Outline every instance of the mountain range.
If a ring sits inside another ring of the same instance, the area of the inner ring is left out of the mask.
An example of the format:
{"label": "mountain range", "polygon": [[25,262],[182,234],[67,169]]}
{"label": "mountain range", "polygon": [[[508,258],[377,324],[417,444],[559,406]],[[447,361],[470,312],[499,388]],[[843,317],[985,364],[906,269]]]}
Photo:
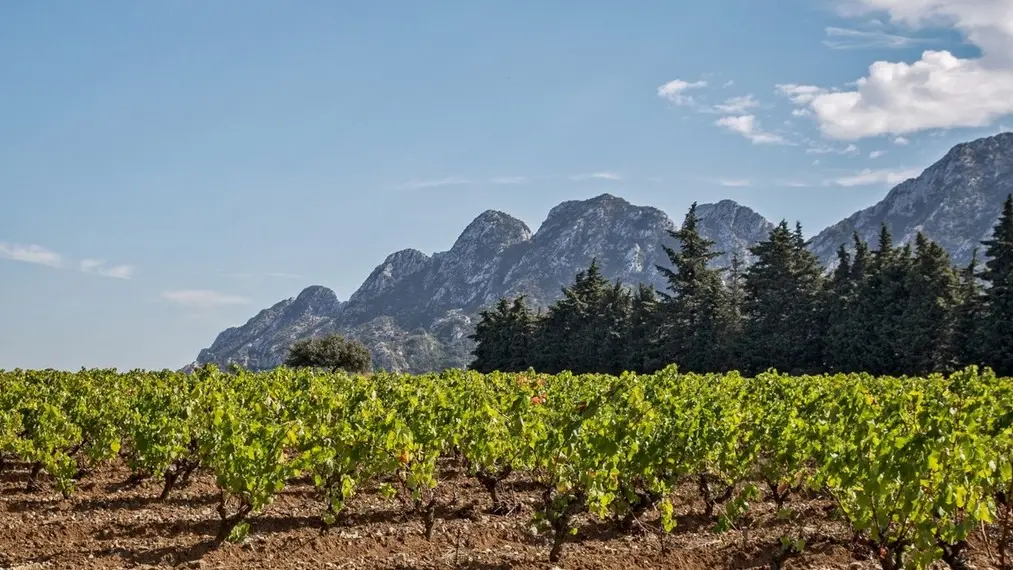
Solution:
{"label": "mountain range", "polygon": [[[665,285],[655,265],[669,266],[663,245],[678,246],[668,233],[677,227],[669,216],[657,208],[633,205],[620,197],[604,194],[587,200],[564,202],[552,208],[535,233],[523,222],[503,212],[490,210],[480,214],[467,226],[449,250],[428,255],[410,248],[393,253],[377,266],[347,301],[340,301],[333,291],[322,286],[307,287],[297,297],[283,300],[257,314],[243,325],[222,331],[209,348],[202,350],[193,364],[214,363],[224,367],[233,362],[253,371],[279,366],[295,339],[335,332],[360,340],[372,351],[374,368],[414,373],[468,365],[473,344],[468,338],[481,311],[501,298],[524,294],[536,307],[545,307],[560,296],[560,290],[595,257],[606,277],[629,284],[646,283],[663,290]],[[883,223],[900,243],[909,242],[920,231],[946,248],[956,264],[964,264],[994,226],[1006,196],[1013,191],[1013,132],[959,144],[916,178],[902,182],[875,205],[855,213],[818,233],[810,242],[810,248],[829,268],[841,244],[850,245],[854,232],[873,244]],[[716,242],[715,248],[726,253],[712,263],[727,266],[734,252],[748,263],[750,246],[767,237],[774,225],[753,210],[729,200],[698,205],[701,235]]]}

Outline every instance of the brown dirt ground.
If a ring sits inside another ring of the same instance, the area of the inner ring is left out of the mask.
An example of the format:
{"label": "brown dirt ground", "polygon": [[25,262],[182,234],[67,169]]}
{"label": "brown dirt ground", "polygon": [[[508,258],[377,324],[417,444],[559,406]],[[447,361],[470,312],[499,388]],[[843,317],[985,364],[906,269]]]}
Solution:
{"label": "brown dirt ground", "polygon": [[[523,479],[508,481],[504,495],[519,507],[507,515],[486,515],[487,493],[472,479],[449,471],[440,491],[447,504],[430,543],[422,537],[422,524],[396,499],[387,500],[366,488],[353,498],[337,526],[324,533],[319,523],[320,505],[311,486],[299,481],[287,487],[265,511],[253,517],[247,541],[211,550],[208,545],[217,530],[217,494],[212,477],[202,473],[189,488],[176,490],[166,502],[154,502],[162,486],[154,479],[129,488],[125,483],[131,473],[124,465],[113,464],[87,476],[69,501],[50,488],[37,493],[26,493],[27,468],[18,464],[0,474],[0,569],[154,568],[175,567],[215,569],[420,569],[457,568],[479,570],[554,568],[548,563],[549,537],[532,533],[530,521],[536,493]],[[686,487],[686,502],[677,508],[679,527],[661,543],[657,532],[620,533],[616,524],[587,516],[580,518],[579,533],[566,546],[560,567],[568,569],[648,568],[707,569],[737,569],[768,568],[779,550],[779,536],[801,526],[809,542],[806,552],[783,563],[784,569],[877,568],[877,564],[851,545],[851,534],[843,523],[830,519],[828,502],[795,498],[790,505],[803,514],[800,523],[778,522],[770,505],[754,505],[750,529],[714,534],[712,521],[704,520],[691,487]],[[645,516],[646,525],[656,525],[656,513]]]}

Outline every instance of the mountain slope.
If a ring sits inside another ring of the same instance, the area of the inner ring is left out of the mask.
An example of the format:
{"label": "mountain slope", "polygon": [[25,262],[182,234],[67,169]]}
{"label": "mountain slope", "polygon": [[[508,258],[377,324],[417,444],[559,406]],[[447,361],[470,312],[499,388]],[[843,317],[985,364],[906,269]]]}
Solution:
{"label": "mountain slope", "polygon": [[[587,200],[565,202],[553,208],[534,235],[523,222],[497,210],[483,212],[465,228],[450,250],[429,256],[411,248],[391,254],[375,269],[346,303],[338,303],[332,292],[317,286],[260,313],[243,326],[228,329],[198,356],[197,363],[214,362],[224,366],[232,361],[254,370],[278,366],[294,339],[336,331],[365,342],[373,354],[375,368],[414,372],[467,365],[473,343],[466,337],[472,332],[477,313],[503,296],[527,295],[534,304],[545,307],[560,296],[560,289],[596,257],[606,277],[632,284],[646,282],[660,288],[665,286],[655,266],[670,265],[661,245],[677,245],[667,232],[676,226],[665,213],[655,208],[637,206],[607,193]],[[746,247],[765,237],[773,225],[751,210],[728,200],[699,207],[702,234],[717,241],[717,248],[729,252],[714,263],[727,264],[733,251],[746,257]],[[307,310],[306,295],[319,310]]]}
{"label": "mountain slope", "polygon": [[837,248],[842,244],[851,245],[854,231],[874,246],[882,223],[886,224],[896,243],[908,243],[921,231],[950,252],[955,263],[963,264],[968,262],[974,249],[991,231],[998,218],[1003,200],[1013,191],[1013,133],[1005,133],[957,145],[916,178],[905,181],[891,190],[883,200],[871,207],[856,213],[818,234],[811,242],[811,248],[826,265],[834,261]]}

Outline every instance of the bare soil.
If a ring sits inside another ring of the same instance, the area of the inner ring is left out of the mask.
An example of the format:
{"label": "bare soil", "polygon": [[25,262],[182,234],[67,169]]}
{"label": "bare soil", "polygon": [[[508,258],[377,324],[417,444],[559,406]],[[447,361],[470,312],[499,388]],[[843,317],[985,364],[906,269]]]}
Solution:
{"label": "bare soil", "polygon": [[202,472],[188,488],[175,490],[167,501],[157,502],[162,482],[156,479],[128,485],[129,469],[114,463],[86,476],[69,500],[44,483],[42,492],[27,492],[28,466],[16,464],[0,474],[0,569],[102,568],[312,569],[553,569],[672,568],[693,570],[770,568],[779,557],[781,535],[802,533],[808,541],[805,553],[784,560],[781,569],[878,568],[878,564],[856,546],[845,524],[832,518],[832,505],[823,500],[794,497],[789,506],[801,514],[794,522],[776,519],[772,505],[753,505],[751,519],[741,528],[720,534],[714,533],[715,520],[702,517],[703,507],[689,484],[677,509],[679,526],[663,540],[656,530],[658,513],[647,513],[638,529],[626,533],[618,522],[583,516],[578,520],[579,532],[566,544],[561,563],[549,564],[550,536],[533,532],[531,520],[538,490],[521,476],[507,482],[502,494],[515,508],[506,515],[488,514],[489,495],[475,480],[449,470],[439,489],[443,507],[431,542],[424,539],[422,522],[397,499],[386,499],[367,488],[355,496],[332,529],[324,529],[319,518],[323,508],[312,487],[302,480],[289,485],[268,508],[250,520],[250,534],[243,543],[210,547],[218,527],[218,493],[212,477]]}

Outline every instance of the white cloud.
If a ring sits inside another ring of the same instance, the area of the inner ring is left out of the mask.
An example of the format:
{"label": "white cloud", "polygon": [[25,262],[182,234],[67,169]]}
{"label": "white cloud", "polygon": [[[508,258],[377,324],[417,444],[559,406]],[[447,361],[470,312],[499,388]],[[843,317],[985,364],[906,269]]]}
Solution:
{"label": "white cloud", "polygon": [[725,84],[724,82],[723,88],[729,88],[735,85],[735,81],[733,80],[728,80]]}
{"label": "white cloud", "polygon": [[84,259],[79,264],[79,270],[86,273],[121,279],[131,279],[135,272],[135,267],[128,265],[124,265],[106,266],[104,260]]}
{"label": "white cloud", "polygon": [[908,138],[902,137],[897,137],[892,140],[893,144],[900,146],[906,146],[910,144],[910,140]]}
{"label": "white cloud", "polygon": [[244,305],[253,302],[249,298],[233,295],[226,294],[211,290],[175,290],[162,292],[162,298],[183,306],[199,308],[209,308],[232,305]]}
{"label": "white cloud", "polygon": [[657,91],[657,95],[677,105],[692,105],[695,100],[690,96],[685,94],[686,91],[705,87],[709,84],[705,81],[688,82],[680,79],[676,79],[658,87]]}
{"label": "white cloud", "polygon": [[26,244],[8,243],[0,242],[0,258],[17,261],[44,265],[58,268],[63,266],[63,257],[59,254],[43,246],[34,244]]}
{"label": "white cloud", "polygon": [[853,144],[849,144],[842,152],[843,154],[850,155],[854,155],[858,154],[859,150],[857,146]]}
{"label": "white cloud", "polygon": [[887,48],[906,48],[925,41],[921,39],[888,33],[880,29],[869,31],[851,28],[829,27],[824,30],[829,38],[822,43],[833,49]]}
{"label": "white cloud", "polygon": [[597,172],[585,174],[573,175],[568,178],[573,181],[580,181],[593,179],[602,180],[608,180],[617,181],[622,179],[622,176],[618,173],[606,171],[600,171],[602,172]]}
{"label": "white cloud", "polygon": [[887,154],[887,150],[877,150],[870,152],[869,157],[871,159],[876,159],[881,157]]}
{"label": "white cloud", "polygon": [[750,109],[759,106],[759,102],[751,95],[728,98],[724,103],[715,105],[714,110],[721,113],[734,114],[740,114],[744,113]]}
{"label": "white cloud", "polygon": [[856,14],[885,13],[894,22],[914,28],[951,27],[963,34],[982,53],[978,58],[959,58],[948,51],[927,50],[914,63],[877,61],[870,65],[868,75],[857,80],[852,91],[833,92],[814,86],[799,86],[816,93],[808,97],[792,97],[796,104],[808,106],[813,111],[822,131],[827,135],[841,140],[852,140],[885,134],[900,135],[933,129],[986,126],[1013,113],[1013,3],[1009,0],[853,0],[850,4]]}
{"label": "white cloud", "polygon": [[715,122],[715,124],[750,139],[755,144],[787,144],[787,141],[779,135],[764,131],[760,128],[759,124],[754,115],[740,115],[723,117]]}
{"label": "white cloud", "polygon": [[900,170],[882,169],[878,170],[866,169],[856,174],[840,177],[826,182],[826,184],[834,184],[845,187],[863,186],[877,184],[884,184],[895,185],[908,179],[918,176],[919,171],[915,170]]}

